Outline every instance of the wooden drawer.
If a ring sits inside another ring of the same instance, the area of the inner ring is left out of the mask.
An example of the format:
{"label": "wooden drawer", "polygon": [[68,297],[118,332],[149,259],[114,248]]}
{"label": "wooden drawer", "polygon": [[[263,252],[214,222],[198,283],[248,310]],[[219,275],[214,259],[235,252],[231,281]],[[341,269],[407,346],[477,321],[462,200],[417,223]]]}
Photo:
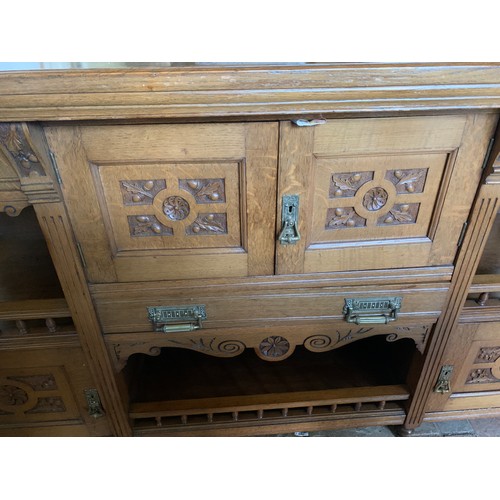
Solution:
{"label": "wooden drawer", "polygon": [[400,297],[402,301],[399,316],[400,320],[411,320],[418,323],[432,322],[440,315],[448,290],[448,284],[392,285],[375,287],[371,286],[306,288],[287,288],[243,287],[236,284],[223,286],[215,285],[198,288],[191,288],[184,285],[175,286],[168,283],[156,282],[132,287],[128,284],[96,285],[92,287],[94,302],[104,333],[150,332],[154,330],[148,318],[148,307],[170,306],[205,305],[207,319],[203,321],[203,332],[215,329],[234,328],[290,326],[316,322],[328,325],[335,323],[345,323],[343,311],[346,299]]}

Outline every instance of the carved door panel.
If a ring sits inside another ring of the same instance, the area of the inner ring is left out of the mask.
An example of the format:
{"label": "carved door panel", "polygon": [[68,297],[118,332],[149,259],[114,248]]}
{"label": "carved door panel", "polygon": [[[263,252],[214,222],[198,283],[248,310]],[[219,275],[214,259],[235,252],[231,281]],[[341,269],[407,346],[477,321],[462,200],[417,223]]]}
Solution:
{"label": "carved door panel", "polygon": [[47,128],[46,133],[60,171],[65,200],[87,267],[89,281],[96,282],[133,281],[227,277],[274,274],[275,195],[277,168],[277,124],[248,124],[218,124],[66,127]]}
{"label": "carved door panel", "polygon": [[107,417],[102,415],[98,418],[89,413],[88,402],[85,396],[86,390],[95,388],[80,347],[59,347],[46,349],[3,350],[0,355],[0,435],[63,435],[68,432],[74,435],[109,435],[110,431]]}
{"label": "carved door panel", "polygon": [[292,194],[299,195],[298,229],[301,237],[297,244],[277,246],[277,270],[279,274],[449,265],[453,263],[461,230],[466,219],[480,178],[482,162],[495,124],[495,118],[488,116],[454,116],[333,120],[315,127],[299,127],[287,122],[282,124],[280,139],[280,164],[279,197]]}
{"label": "carved door panel", "polygon": [[454,333],[452,341],[447,347],[441,363],[453,367],[450,379],[450,391],[443,393],[432,393],[427,404],[427,411],[462,410],[480,408],[500,407],[500,323],[496,322],[489,323],[469,323],[459,324]]}

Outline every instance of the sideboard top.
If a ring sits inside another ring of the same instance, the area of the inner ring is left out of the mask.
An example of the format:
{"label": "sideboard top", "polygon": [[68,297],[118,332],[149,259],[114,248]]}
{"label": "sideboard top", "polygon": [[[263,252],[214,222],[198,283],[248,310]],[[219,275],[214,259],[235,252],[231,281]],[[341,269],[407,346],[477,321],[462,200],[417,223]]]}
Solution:
{"label": "sideboard top", "polygon": [[475,110],[494,110],[500,108],[500,63],[340,63],[336,64],[316,63],[1,63],[0,68],[0,121],[7,121],[132,119],[191,120],[222,119],[268,119],[302,117],[327,117],[357,114]]}

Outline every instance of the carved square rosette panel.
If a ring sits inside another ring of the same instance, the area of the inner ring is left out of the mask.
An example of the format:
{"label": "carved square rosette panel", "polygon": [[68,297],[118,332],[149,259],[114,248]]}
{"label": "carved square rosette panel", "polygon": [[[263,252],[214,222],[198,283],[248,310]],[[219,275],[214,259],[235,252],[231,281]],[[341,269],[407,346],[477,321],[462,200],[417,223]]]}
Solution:
{"label": "carved square rosette panel", "polygon": [[478,349],[472,365],[465,381],[465,385],[500,384],[500,346],[496,345],[492,346],[482,346]]}
{"label": "carved square rosette panel", "polygon": [[100,200],[102,212],[108,224],[115,253],[142,250],[216,248],[241,247],[240,205],[243,201],[240,192],[240,180],[242,176],[242,165],[236,162],[216,163],[177,163],[142,165],[93,165],[94,178],[101,193]]}
{"label": "carved square rosette panel", "polygon": [[61,367],[43,367],[45,368],[16,369],[4,370],[0,371],[0,424],[21,423],[64,420],[79,418],[80,415],[70,390],[66,375]]}
{"label": "carved square rosette panel", "polygon": [[315,167],[315,189],[311,243],[322,243],[370,240],[430,237],[432,219],[438,198],[440,182],[448,159],[448,154],[437,153],[435,154],[411,154],[383,156],[316,158]]}

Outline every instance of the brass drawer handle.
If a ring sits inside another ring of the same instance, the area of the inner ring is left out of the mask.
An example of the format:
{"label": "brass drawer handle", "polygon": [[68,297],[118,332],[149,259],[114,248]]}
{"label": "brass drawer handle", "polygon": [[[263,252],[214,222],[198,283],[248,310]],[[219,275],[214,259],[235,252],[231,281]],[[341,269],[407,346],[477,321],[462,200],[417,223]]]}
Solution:
{"label": "brass drawer handle", "polygon": [[153,307],[148,307],[148,319],[153,323],[154,331],[166,333],[187,332],[198,330],[203,328],[202,321],[207,318],[205,305],[193,305],[195,306]]}
{"label": "brass drawer handle", "polygon": [[397,320],[401,306],[402,297],[391,297],[393,298],[357,299],[345,299],[345,304],[343,310],[344,318],[348,323],[363,324],[385,324]]}

